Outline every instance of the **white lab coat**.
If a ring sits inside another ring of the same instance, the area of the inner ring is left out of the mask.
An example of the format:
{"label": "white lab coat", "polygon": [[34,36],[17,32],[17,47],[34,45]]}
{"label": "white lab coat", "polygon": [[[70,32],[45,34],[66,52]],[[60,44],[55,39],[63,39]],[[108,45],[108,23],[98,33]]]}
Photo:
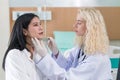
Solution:
{"label": "white lab coat", "polygon": [[21,51],[17,49],[13,49],[11,50],[10,50],[6,58],[5,69],[5,74],[6,80],[47,80],[45,76],[40,73],[40,71],[37,71],[37,69],[34,62],[30,57],[30,53],[25,49],[22,51]]}
{"label": "white lab coat", "polygon": [[80,57],[78,60],[78,53],[79,49],[77,48],[73,48],[70,52],[70,54],[68,58],[66,59],[65,57],[60,54],[59,54],[57,59],[53,59],[50,55],[47,55],[41,60],[36,64],[40,71],[48,77],[49,77],[50,80],[112,80],[111,69],[111,65],[109,57],[106,55],[105,55],[98,53],[94,54],[96,55],[91,55],[87,56],[83,61],[83,58],[81,54],[80,53]]}

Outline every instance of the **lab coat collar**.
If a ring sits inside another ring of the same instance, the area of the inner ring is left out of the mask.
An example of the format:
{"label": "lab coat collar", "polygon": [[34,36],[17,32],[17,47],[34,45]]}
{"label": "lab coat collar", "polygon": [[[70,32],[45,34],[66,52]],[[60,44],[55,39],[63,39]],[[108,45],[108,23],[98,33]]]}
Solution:
{"label": "lab coat collar", "polygon": [[28,50],[27,52],[27,49],[24,49],[23,52],[27,57],[29,60],[33,62],[33,59],[30,58],[31,54]]}

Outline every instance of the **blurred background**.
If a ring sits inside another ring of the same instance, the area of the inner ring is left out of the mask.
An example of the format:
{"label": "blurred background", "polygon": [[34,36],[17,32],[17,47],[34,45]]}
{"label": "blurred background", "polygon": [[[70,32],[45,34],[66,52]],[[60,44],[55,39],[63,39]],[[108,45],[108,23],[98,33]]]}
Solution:
{"label": "blurred background", "polygon": [[[73,29],[72,27],[75,21],[77,10],[78,9],[81,7],[94,7],[99,9],[102,13],[106,23],[106,27],[108,32],[108,34],[110,41],[110,46],[109,55],[111,59],[112,67],[112,72],[114,79],[115,80],[117,72],[118,64],[118,59],[120,55],[120,0],[0,0],[0,55],[1,53],[0,60],[0,80],[5,80],[5,77],[4,72],[2,68],[2,61],[5,51],[7,47],[8,42],[10,33],[11,33],[12,27],[16,18],[22,14],[29,12],[31,12],[35,13],[39,15],[43,25],[45,33],[45,36],[51,36],[55,38],[56,42],[58,45],[58,46],[62,53],[63,52],[73,46],[73,42],[74,34]],[[68,37],[67,39],[65,38]],[[64,39],[66,40],[63,40]],[[66,41],[68,42],[65,42]]]}

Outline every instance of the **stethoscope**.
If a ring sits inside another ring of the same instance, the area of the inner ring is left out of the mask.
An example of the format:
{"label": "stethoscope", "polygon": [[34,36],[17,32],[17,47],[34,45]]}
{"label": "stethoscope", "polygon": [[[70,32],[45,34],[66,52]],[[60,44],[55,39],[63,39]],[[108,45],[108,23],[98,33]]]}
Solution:
{"label": "stethoscope", "polygon": [[[86,56],[82,50],[82,49],[79,50],[77,59],[79,59],[80,57],[83,57],[82,62],[86,58]],[[80,56],[81,55],[81,56]],[[84,57],[83,56],[84,56]]]}

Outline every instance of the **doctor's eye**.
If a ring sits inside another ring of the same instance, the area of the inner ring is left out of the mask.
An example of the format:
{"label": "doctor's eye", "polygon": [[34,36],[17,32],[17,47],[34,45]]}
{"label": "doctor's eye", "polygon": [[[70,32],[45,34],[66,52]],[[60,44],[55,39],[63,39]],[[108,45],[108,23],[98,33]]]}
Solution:
{"label": "doctor's eye", "polygon": [[83,22],[79,22],[78,24],[77,22],[77,25],[81,25],[82,23]]}

